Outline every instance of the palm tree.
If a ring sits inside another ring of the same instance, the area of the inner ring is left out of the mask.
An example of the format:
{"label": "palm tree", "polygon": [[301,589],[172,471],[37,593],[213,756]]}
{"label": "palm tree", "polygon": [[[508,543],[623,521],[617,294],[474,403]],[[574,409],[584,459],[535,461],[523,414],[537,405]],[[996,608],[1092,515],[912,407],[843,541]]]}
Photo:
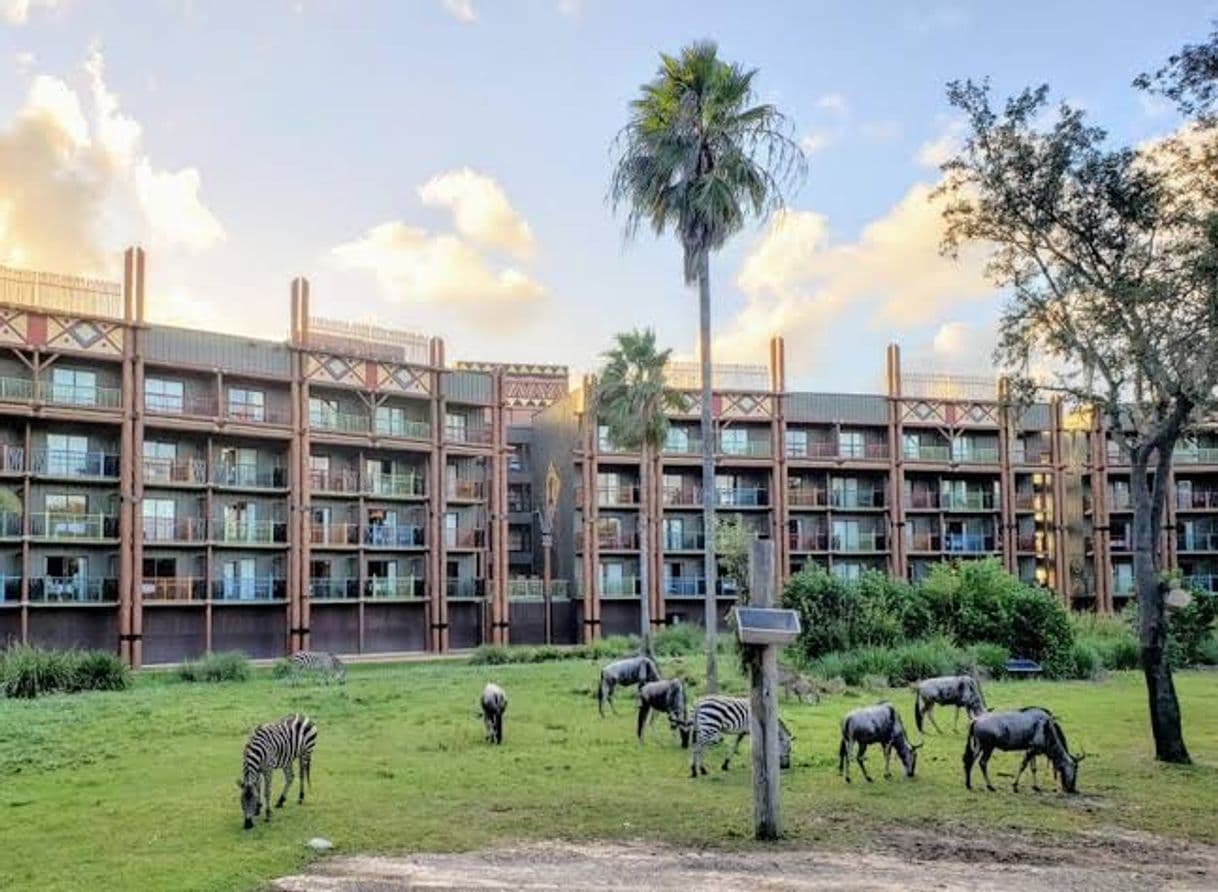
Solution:
{"label": "palm tree", "polygon": [[[664,373],[672,350],[658,351],[654,329],[636,330],[615,335],[616,345],[604,354],[606,364],[597,385],[597,415],[607,426],[610,437],[616,446],[641,453],[640,493],[648,494],[652,461],[662,448],[667,438],[670,412],[683,411],[686,402],[680,394],[666,387]],[[644,653],[651,655],[650,574],[649,551],[652,516],[657,507],[644,496],[640,501],[640,537],[641,631]]]}
{"label": "palm tree", "polygon": [[715,486],[712,387],[709,255],[743,227],[749,215],[764,219],[783,204],[784,191],[795,188],[805,173],[805,157],[791,137],[792,125],[772,104],[755,104],[753,82],[756,72],[718,59],[716,44],[703,40],[689,45],[677,56],[662,55],[657,77],[641,86],[640,94],[630,105],[630,118],[615,141],[616,160],[608,192],[613,208],[625,208],[627,237],[635,235],[645,222],[660,236],[671,227],[683,246],[685,284],[698,284],[700,309],[701,427],[703,446],[702,492],[705,538],[707,689],[717,690],[714,528]]}

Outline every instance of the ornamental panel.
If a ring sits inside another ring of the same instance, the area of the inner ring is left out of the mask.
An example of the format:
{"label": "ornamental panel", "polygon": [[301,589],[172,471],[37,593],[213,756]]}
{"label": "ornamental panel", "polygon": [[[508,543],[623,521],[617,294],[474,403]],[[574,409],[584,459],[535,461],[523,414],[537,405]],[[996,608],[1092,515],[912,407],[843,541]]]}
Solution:
{"label": "ornamental panel", "polygon": [[305,376],[308,380],[323,383],[348,385],[361,387],[366,386],[366,361],[359,359],[328,354],[310,354],[305,355]]}
{"label": "ornamental panel", "polygon": [[125,329],[121,323],[52,316],[47,316],[47,347],[51,349],[68,350],[107,356],[121,356],[124,348]]}
{"label": "ornamental panel", "polygon": [[414,366],[379,363],[377,367],[377,389],[382,391],[414,394],[426,396],[431,395],[431,374],[427,368]]}

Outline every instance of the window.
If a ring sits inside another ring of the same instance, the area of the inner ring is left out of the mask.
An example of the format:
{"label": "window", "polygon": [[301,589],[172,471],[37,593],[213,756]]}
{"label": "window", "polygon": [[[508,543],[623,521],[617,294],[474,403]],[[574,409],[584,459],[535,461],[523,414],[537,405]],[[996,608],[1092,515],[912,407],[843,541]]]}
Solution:
{"label": "window", "polygon": [[453,512],[445,512],[444,519],[445,544],[454,548],[457,544],[459,518],[457,513]]}
{"label": "window", "polygon": [[76,494],[49,494],[45,497],[46,517],[46,531],[49,536],[75,538],[97,536],[100,532],[95,525],[91,525],[88,515],[87,496]]}
{"label": "window", "polygon": [[514,447],[508,456],[508,469],[511,471],[522,472],[528,470],[528,445],[521,444]]}
{"label": "window", "polygon": [[856,580],[860,577],[862,569],[861,563],[853,562],[835,562],[832,569],[833,575],[839,579],[846,580]]}
{"label": "window", "polygon": [[509,512],[526,512],[531,510],[531,487],[527,484],[511,484],[508,489],[508,508]]}
{"label": "window", "polygon": [[146,579],[173,578],[177,576],[176,563],[176,558],[170,557],[157,557],[153,558],[145,557],[143,561],[143,569],[142,576]]}
{"label": "window", "polygon": [[157,378],[146,378],[144,390],[145,409],[149,412],[165,414],[182,414],[184,410],[184,382]]}
{"label": "window", "polygon": [[859,488],[857,478],[835,478],[830,479],[832,505],[836,507],[855,508],[860,507]]}
{"label": "window", "polygon": [[688,429],[683,427],[670,427],[666,435],[665,450],[673,453],[684,454],[690,452],[690,439]]}
{"label": "window", "polygon": [[97,406],[98,395],[95,372],[75,369],[57,367],[52,369],[52,400],[56,403],[81,406]]}
{"label": "window", "polygon": [[842,458],[865,458],[865,439],[862,431],[852,430],[841,430],[839,440],[839,453]]}
{"label": "window", "polygon": [[175,443],[159,441],[146,441],[143,445],[143,460],[144,478],[146,482],[170,482],[174,477],[173,473],[176,461],[177,448]]}
{"label": "window", "polygon": [[241,501],[223,507],[224,532],[226,540],[248,541],[252,539],[256,528],[257,512],[257,507],[255,503]]}
{"label": "window", "polygon": [[786,455],[790,457],[802,457],[808,454],[808,438],[807,431],[803,430],[787,430],[785,434],[785,443]]}
{"label": "window", "polygon": [[59,476],[87,476],[89,471],[88,437],[82,436],[55,434],[47,434],[46,472],[50,475]]}
{"label": "window", "polygon": [[834,520],[832,525],[833,541],[832,545],[834,551],[858,551],[861,545],[859,522],[855,521],[848,521]]}
{"label": "window", "polygon": [[903,438],[904,457],[916,459],[920,457],[921,449],[921,444],[918,435],[906,433]]}
{"label": "window", "polygon": [[744,455],[748,453],[748,431],[742,428],[729,428],[720,432],[721,452],[728,455]]}
{"label": "window", "polygon": [[380,406],[375,409],[374,422],[377,433],[395,436],[426,437],[428,428],[425,423],[411,418],[403,407]]}
{"label": "window", "polygon": [[1128,563],[1119,563],[1114,565],[1114,590],[1117,595],[1127,595],[1132,593],[1134,588],[1133,565]]}
{"label": "window", "polygon": [[465,415],[454,413],[446,413],[445,418],[445,424],[446,438],[452,441],[463,442],[467,441],[467,419]]}
{"label": "window", "polygon": [[256,596],[256,562],[252,557],[235,560],[225,561],[222,565],[222,589],[224,598],[234,598],[240,600],[253,600]]}
{"label": "window", "polygon": [[309,420],[311,426],[326,429],[333,429],[338,425],[339,406],[338,401],[333,399],[325,399],[317,397],[309,397]]}
{"label": "window", "polygon": [[609,430],[609,426],[604,424],[598,424],[598,450],[606,452],[612,452],[617,451],[617,446],[613,441]]}
{"label": "window", "polygon": [[175,537],[175,515],[176,505],[172,499],[151,499],[145,498],[142,503],[142,510],[145,541],[172,541]]}
{"label": "window", "polygon": [[88,598],[88,559],[83,557],[57,556],[48,556],[45,561],[45,595],[48,599],[59,600],[84,600]]}
{"label": "window", "polygon": [[265,420],[265,396],[262,391],[231,387],[228,392],[228,414],[230,418],[247,421],[261,422]]}

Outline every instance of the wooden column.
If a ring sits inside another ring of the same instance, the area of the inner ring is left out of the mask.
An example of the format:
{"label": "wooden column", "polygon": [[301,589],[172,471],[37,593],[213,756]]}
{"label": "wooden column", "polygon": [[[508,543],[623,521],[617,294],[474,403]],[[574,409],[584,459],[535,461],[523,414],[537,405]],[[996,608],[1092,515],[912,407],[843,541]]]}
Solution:
{"label": "wooden column", "polygon": [[119,616],[119,653],[121,658],[133,666],[137,665],[134,644],[135,640],[132,627],[134,578],[132,549],[135,511],[140,508],[135,503],[134,485],[135,469],[133,407],[134,399],[133,340],[131,326],[135,313],[135,296],[140,274],[140,248],[128,248],[124,254],[123,302],[124,310],[124,332],[121,369],[122,415],[119,452],[119,558],[118,578]]}
{"label": "wooden column", "polygon": [[428,529],[429,583],[431,598],[430,641],[432,652],[446,651],[448,646],[446,576],[444,528],[444,515],[446,504],[445,474],[446,454],[444,435],[445,413],[445,401],[443,390],[444,344],[438,337],[431,340],[432,390],[432,439],[430,489],[431,522]]}
{"label": "wooden column", "polygon": [[786,425],[785,412],[785,343],[782,337],[775,337],[770,339],[770,383],[772,414],[772,441],[773,445],[772,476],[771,537],[774,543],[776,584],[781,591],[790,575],[789,541],[787,535],[789,524],[789,470],[785,444]]}
{"label": "wooden column", "polygon": [[[777,700],[775,688],[777,676],[777,647],[768,645],[760,648],[760,666],[754,665],[750,674],[751,750],[753,766],[754,821],[756,839],[777,840],[781,834],[780,805],[781,783]],[[774,542],[759,538],[752,543],[750,557],[750,600],[752,606],[769,607],[774,606]]]}
{"label": "wooden column", "polygon": [[138,667],[143,664],[143,549],[144,536],[142,506],[144,497],[143,451],[144,437],[144,384],[145,374],[143,353],[146,340],[146,328],[144,322],[145,288],[145,257],[142,249],[136,248],[136,286],[134,290],[134,320],[129,332],[133,341],[131,354],[134,389],[126,399],[126,410],[132,417],[133,472],[132,536],[131,540],[132,562],[132,581],[130,602],[131,618],[130,624],[132,665]]}
{"label": "wooden column", "polygon": [[890,554],[890,573],[896,578],[909,579],[911,575],[907,559],[903,474],[903,442],[901,418],[901,376],[899,347],[895,344],[889,344],[886,354],[887,391],[890,412],[889,427],[890,475],[889,490],[890,506],[888,512],[890,523],[892,548]]}
{"label": "wooden column", "polygon": [[1053,539],[1058,593],[1068,608],[1072,605],[1067,548],[1066,480],[1067,460],[1064,440],[1063,407],[1060,398],[1055,397],[1051,402],[1051,454],[1053,507],[1052,520]]}

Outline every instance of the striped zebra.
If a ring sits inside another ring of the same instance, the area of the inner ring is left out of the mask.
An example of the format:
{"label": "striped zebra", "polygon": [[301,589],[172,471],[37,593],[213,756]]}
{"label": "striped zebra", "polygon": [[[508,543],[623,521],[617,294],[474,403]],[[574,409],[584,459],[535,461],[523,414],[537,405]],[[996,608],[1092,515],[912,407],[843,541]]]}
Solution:
{"label": "striped zebra", "polygon": [[480,701],[487,741],[502,745],[503,737],[503,719],[507,706],[507,700],[505,692],[499,685],[492,683],[487,683],[483,690]]}
{"label": "striped zebra", "polygon": [[333,680],[345,685],[346,675],[345,665],[333,652],[297,651],[288,658],[289,668],[293,678],[298,678],[305,673],[314,673],[324,676],[328,681]]}
{"label": "striped zebra", "polygon": [[[696,778],[700,772],[704,776],[707,772],[703,762],[703,753],[706,748],[720,742],[725,735],[736,735],[735,743],[722,764],[722,770],[727,771],[745,736],[751,733],[751,711],[749,699],[716,695],[709,695],[698,699],[694,708],[691,777]],[[784,769],[789,768],[792,738],[784,723],[779,719],[779,738],[780,766]]]}
{"label": "striped zebra", "polygon": [[304,803],[306,781],[310,780],[311,757],[318,736],[315,724],[306,717],[297,714],[286,716],[275,722],[261,725],[254,730],[246,744],[243,753],[242,777],[237,781],[244,818],[244,829],[252,829],[255,817],[260,813],[265,799],[266,810],[265,821],[270,822],[272,777],[274,769],[282,769],[286,783],[275,807],[283,808],[293,780],[292,764],[298,760],[300,765],[300,784],[298,802]]}

